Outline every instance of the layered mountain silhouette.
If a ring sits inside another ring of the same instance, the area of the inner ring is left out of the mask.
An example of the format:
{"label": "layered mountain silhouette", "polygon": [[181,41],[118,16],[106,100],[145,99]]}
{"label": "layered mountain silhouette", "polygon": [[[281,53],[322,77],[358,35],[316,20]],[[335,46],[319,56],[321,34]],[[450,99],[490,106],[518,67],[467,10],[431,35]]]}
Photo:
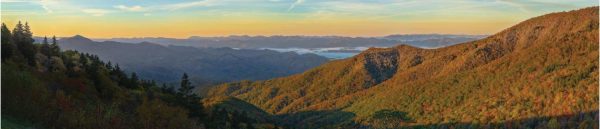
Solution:
{"label": "layered mountain silhouette", "polygon": [[237,50],[229,48],[200,48],[177,46],[164,46],[148,42],[144,42],[135,44],[110,41],[96,42],[82,36],[78,35],[68,38],[62,38],[58,41],[60,47],[67,50],[75,50],[86,53],[97,55],[102,59],[120,65],[121,68],[129,72],[135,72],[143,78],[166,82],[177,82],[183,73],[187,72],[196,84],[213,84],[217,82],[248,80],[259,80],[290,75],[295,73],[299,73],[328,61],[328,59],[314,54],[298,54],[291,52],[284,53],[268,50],[249,50],[245,49]]}
{"label": "layered mountain silhouette", "polygon": [[390,47],[402,44],[407,44],[419,47],[432,48],[447,46],[468,41],[472,41],[485,37],[481,35],[459,35],[437,34],[405,34],[403,35],[392,35],[381,37],[353,37],[331,36],[238,36],[216,37],[203,37],[195,36],[185,39],[163,38],[126,38],[96,39],[101,40],[135,43],[144,42],[151,42],[163,45],[167,45],[188,46],[204,48],[205,47],[226,47],[251,49],[266,48],[320,48],[343,47]]}
{"label": "layered mountain silhouette", "polygon": [[[484,39],[437,49],[423,49],[407,45],[402,45],[391,48],[372,48],[354,57],[330,62],[302,73],[286,77],[263,81],[246,81],[224,84],[212,89],[207,96],[231,96],[255,105],[269,113],[282,116],[291,115],[301,118],[287,119],[285,123],[298,128],[323,128],[339,126],[389,128],[430,126],[464,128],[469,127],[530,128],[555,128],[554,123],[559,123],[559,128],[594,127],[580,124],[585,121],[598,123],[598,14],[598,6],[573,11],[554,13],[532,18]],[[328,121],[317,124],[307,124],[309,120]],[[296,115],[308,112],[309,115]]]}

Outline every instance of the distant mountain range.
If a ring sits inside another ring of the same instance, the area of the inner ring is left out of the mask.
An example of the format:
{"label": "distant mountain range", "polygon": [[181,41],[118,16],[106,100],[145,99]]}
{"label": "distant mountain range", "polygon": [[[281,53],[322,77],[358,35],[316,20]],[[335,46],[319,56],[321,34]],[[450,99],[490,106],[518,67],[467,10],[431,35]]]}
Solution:
{"label": "distant mountain range", "polygon": [[[554,13],[533,18],[483,39],[436,49],[424,49],[407,45],[401,45],[390,48],[371,48],[351,58],[332,61],[303,73],[285,77],[262,81],[246,81],[224,84],[212,89],[206,96],[221,98],[225,96],[236,97],[235,102],[246,103],[254,105],[278,118],[280,124],[294,128],[598,128],[598,66],[599,60],[598,45],[598,6],[574,11]],[[430,36],[413,36],[409,38],[401,35],[385,37],[391,39],[422,40]]]}
{"label": "distant mountain range", "polygon": [[200,48],[181,46],[165,46],[147,42],[137,43],[124,43],[112,41],[97,42],[79,35],[73,37],[61,38],[58,42],[60,47],[67,50],[78,50],[76,51],[97,55],[103,60],[118,64],[125,70],[131,72],[135,72],[144,79],[151,79],[163,82],[177,82],[183,73],[187,72],[196,84],[212,84],[219,82],[247,80],[261,80],[284,76],[302,72],[308,69],[312,68],[328,61],[328,59],[314,54],[298,54],[291,52],[284,53],[268,50],[230,49],[232,48]]}
{"label": "distant mountain range", "polygon": [[[409,44],[426,48],[435,48],[482,38],[485,35],[455,35],[433,34],[411,34],[407,35],[392,35],[383,37],[361,38],[330,36],[241,36],[215,37],[202,37],[194,36],[187,39],[163,38],[123,38],[101,39],[89,39],[79,35],[72,37],[61,37],[59,43],[62,48],[95,54],[105,60],[120,64],[127,71],[136,72],[145,78],[166,82],[171,82],[177,80],[178,75],[185,71],[189,71],[193,78],[198,82],[204,84],[212,84],[216,82],[221,82],[245,80],[257,80],[268,79],[298,73],[323,63],[328,60],[313,54],[335,59],[342,59],[355,55],[369,47],[388,47],[400,44]],[[38,42],[42,41],[43,37],[33,37]]]}
{"label": "distant mountain range", "polygon": [[93,39],[99,41],[114,41],[131,43],[148,42],[157,43],[163,45],[191,46],[196,47],[220,47],[243,48],[249,49],[270,48],[322,48],[343,47],[347,48],[362,47],[389,47],[404,44],[420,47],[429,48],[436,48],[479,39],[486,37],[486,35],[457,35],[435,34],[408,34],[406,35],[393,35],[382,37],[352,37],[330,36],[238,36],[216,37],[207,37],[193,36],[186,39],[164,38],[154,38],[150,37],[144,38],[122,38],[100,39]]}

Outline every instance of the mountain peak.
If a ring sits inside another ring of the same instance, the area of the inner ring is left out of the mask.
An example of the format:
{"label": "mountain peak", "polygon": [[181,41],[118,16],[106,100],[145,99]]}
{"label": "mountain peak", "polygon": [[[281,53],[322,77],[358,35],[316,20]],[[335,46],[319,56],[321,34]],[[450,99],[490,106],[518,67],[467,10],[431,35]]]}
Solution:
{"label": "mountain peak", "polygon": [[93,42],[92,40],[81,35],[75,35],[75,36],[64,38],[68,40],[85,41],[88,42]]}

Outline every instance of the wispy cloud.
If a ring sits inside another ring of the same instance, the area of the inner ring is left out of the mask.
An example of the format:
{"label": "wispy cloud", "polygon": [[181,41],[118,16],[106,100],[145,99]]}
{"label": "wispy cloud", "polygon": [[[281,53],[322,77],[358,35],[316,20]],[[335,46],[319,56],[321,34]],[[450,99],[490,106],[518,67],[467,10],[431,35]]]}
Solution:
{"label": "wispy cloud", "polygon": [[388,9],[392,3],[377,3],[357,2],[350,2],[336,1],[332,1],[330,2],[323,2],[321,5],[322,8],[327,8],[339,11],[349,11],[360,12],[364,12],[381,11],[385,9]]}
{"label": "wispy cloud", "polygon": [[[575,6],[567,4],[550,2],[548,1],[527,1],[507,0],[497,0],[497,2],[506,4],[512,6],[513,6],[524,12],[528,12],[527,13],[531,12],[538,11],[549,8],[574,8]],[[576,2],[578,1],[574,1],[572,2]]]}
{"label": "wispy cloud", "polygon": [[170,4],[163,7],[163,9],[170,10],[176,10],[188,8],[195,7],[206,6],[210,6],[214,5],[215,0],[202,0],[204,1],[200,1],[188,2],[180,3]]}
{"label": "wispy cloud", "polygon": [[22,0],[4,0],[0,1],[2,3],[17,3],[26,2],[30,2],[32,1]]}
{"label": "wispy cloud", "polygon": [[124,11],[128,11],[137,12],[144,11],[147,9],[143,7],[138,5],[132,6],[121,5],[117,5],[113,7]]}
{"label": "wispy cloud", "polygon": [[50,7],[53,5],[57,4],[57,1],[47,0],[42,0],[37,3],[38,4],[47,12],[45,13],[52,13],[55,11]]}
{"label": "wispy cloud", "polygon": [[520,11],[527,12],[531,12],[531,9],[526,4],[518,2],[519,1],[507,0],[498,0],[497,2],[503,3],[511,6],[517,7]]}
{"label": "wispy cloud", "polygon": [[[54,11],[49,7],[50,5],[51,4],[55,4],[56,2],[57,1],[45,0],[35,0],[37,1],[29,0],[1,0],[0,2],[3,3],[7,4],[16,3],[29,3],[39,5],[43,8],[46,13],[51,13]],[[2,11],[8,11],[4,9],[3,9]]]}
{"label": "wispy cloud", "polygon": [[291,4],[287,11],[289,12],[290,11],[296,7],[298,5],[303,3],[305,1],[303,0],[297,0],[292,4]]}
{"label": "wispy cloud", "polygon": [[114,11],[103,9],[84,9],[82,10],[84,13],[91,14],[93,16],[104,16],[106,14],[111,13]]}

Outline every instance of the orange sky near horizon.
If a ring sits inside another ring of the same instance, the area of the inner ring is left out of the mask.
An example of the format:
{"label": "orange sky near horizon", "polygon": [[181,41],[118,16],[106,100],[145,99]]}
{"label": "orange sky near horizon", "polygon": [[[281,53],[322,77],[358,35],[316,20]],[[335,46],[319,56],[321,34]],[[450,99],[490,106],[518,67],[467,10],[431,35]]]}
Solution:
{"label": "orange sky near horizon", "polygon": [[383,36],[394,34],[465,34],[484,35],[493,34],[529,18],[553,12],[571,10],[596,5],[598,1],[584,0],[547,2],[534,0],[516,1],[497,0],[489,2],[472,0],[458,1],[434,1],[388,0],[364,1],[359,0],[345,1],[278,0],[248,0],[244,1],[226,0],[182,0],[164,1],[156,0],[142,1],[54,0],[2,0],[1,21],[11,28],[19,21],[28,21],[35,36],[52,36],[65,37],[79,34],[91,38],[165,37],[178,38],[185,38],[193,36],[266,35],[264,36],[279,35],[336,36],[367,37]]}
{"label": "orange sky near horizon", "polygon": [[[374,37],[395,34],[428,34],[432,33],[445,34],[464,34],[483,35],[492,34],[500,31],[519,22],[517,21],[497,21],[493,22],[487,21],[483,22],[473,21],[435,21],[419,22],[387,21],[340,21],[330,20],[314,21],[294,22],[294,23],[275,21],[224,21],[170,22],[146,23],[142,22],[133,24],[127,24],[115,22],[108,22],[78,21],[74,20],[64,21],[47,21],[46,20],[22,20],[28,21],[35,36],[46,36],[55,35],[59,37],[65,37],[72,36],[77,34],[92,38],[144,37],[158,37],[187,38],[191,36],[214,36],[247,35],[253,36],[260,35],[268,36],[275,35],[299,35],[322,36],[340,36],[363,37]],[[3,20],[10,29],[14,26],[18,20]]]}

